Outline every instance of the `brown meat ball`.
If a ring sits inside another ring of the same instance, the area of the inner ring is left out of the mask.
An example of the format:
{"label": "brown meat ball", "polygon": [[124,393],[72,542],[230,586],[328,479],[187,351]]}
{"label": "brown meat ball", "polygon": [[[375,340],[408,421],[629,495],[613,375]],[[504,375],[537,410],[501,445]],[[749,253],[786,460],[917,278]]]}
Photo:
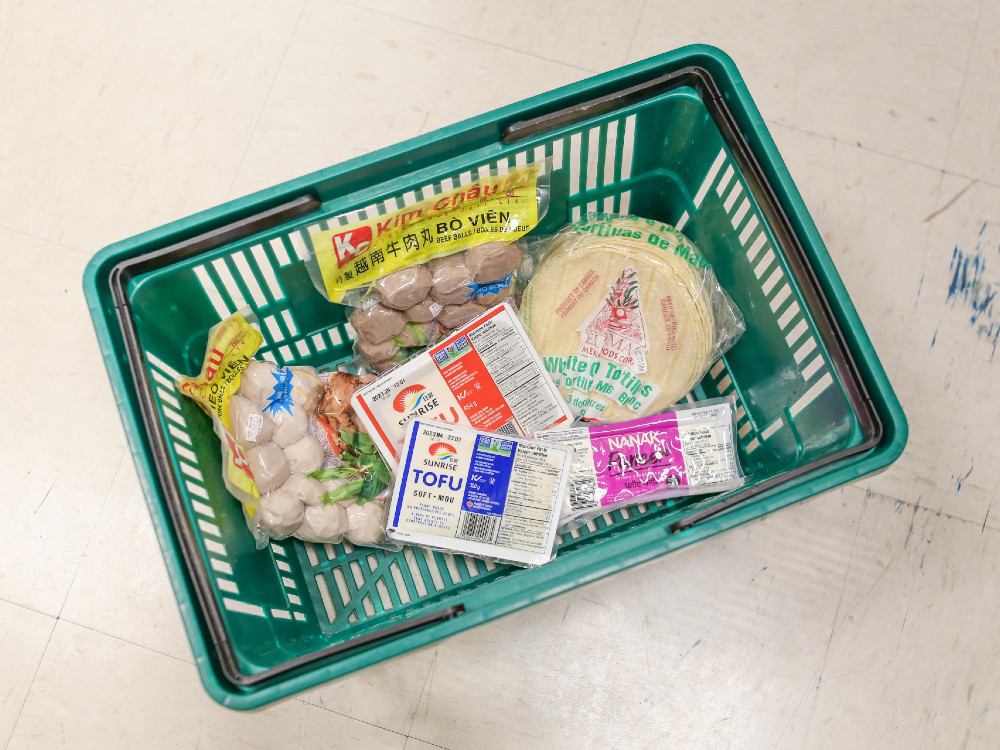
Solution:
{"label": "brown meat ball", "polygon": [[426,298],[432,284],[431,272],[423,266],[412,266],[392,273],[377,280],[373,285],[381,301],[385,306],[399,310],[404,310],[418,303]]}
{"label": "brown meat ball", "polygon": [[432,273],[433,285],[430,295],[442,305],[460,304],[468,300],[474,292],[474,283],[473,275],[465,264],[463,255],[456,255],[440,259]]}
{"label": "brown meat ball", "polygon": [[359,336],[373,343],[382,342],[399,333],[405,325],[406,317],[399,311],[380,304],[376,304],[366,308],[357,308],[348,320]]}
{"label": "brown meat ball", "polygon": [[[440,333],[441,327],[437,322],[432,321],[427,323],[408,323],[407,325],[399,335],[393,338],[393,342],[403,348],[422,347],[431,345],[436,339]],[[422,337],[418,337],[418,331],[422,332]]]}
{"label": "brown meat ball", "polygon": [[379,361],[393,358],[398,353],[399,348],[391,339],[377,343],[372,343],[363,338],[359,338],[356,342],[357,348],[366,361]]}
{"label": "brown meat ball", "polygon": [[430,297],[404,311],[406,317],[408,321],[420,323],[427,323],[433,320],[441,310],[442,306],[439,302]]}
{"label": "brown meat ball", "polygon": [[509,298],[513,295],[515,284],[515,278],[512,273],[507,283],[496,290],[487,292],[480,288],[477,293],[474,299],[479,304],[490,307],[505,299]]}
{"label": "brown meat ball", "polygon": [[458,305],[452,305],[446,306],[438,316],[438,321],[445,327],[450,329],[461,325],[476,316],[484,312],[486,308],[471,301]]}
{"label": "brown meat ball", "polygon": [[516,269],[521,261],[521,250],[516,242],[506,243],[497,241],[485,243],[472,248],[466,252],[466,265],[474,276],[476,283],[487,283],[503,279],[507,274]]}

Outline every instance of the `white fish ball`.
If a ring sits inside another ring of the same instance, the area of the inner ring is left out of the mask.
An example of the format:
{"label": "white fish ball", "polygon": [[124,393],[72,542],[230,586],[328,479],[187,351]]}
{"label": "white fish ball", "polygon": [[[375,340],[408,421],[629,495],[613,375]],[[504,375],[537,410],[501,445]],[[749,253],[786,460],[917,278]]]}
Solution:
{"label": "white fish ball", "polygon": [[261,511],[259,515],[261,527],[273,538],[283,538],[293,533],[303,522],[305,506],[288,492],[280,488],[261,496],[260,503]]}
{"label": "white fish ball", "polygon": [[285,482],[290,473],[288,462],[284,452],[275,443],[272,442],[257,446],[247,451],[247,459],[259,491],[262,495],[278,487]]}

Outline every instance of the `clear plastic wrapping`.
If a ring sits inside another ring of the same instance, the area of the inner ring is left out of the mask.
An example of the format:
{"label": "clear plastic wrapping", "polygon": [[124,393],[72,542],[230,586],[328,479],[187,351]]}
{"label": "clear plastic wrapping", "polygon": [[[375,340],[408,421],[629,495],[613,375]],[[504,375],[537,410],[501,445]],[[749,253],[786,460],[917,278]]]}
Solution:
{"label": "clear plastic wrapping", "polygon": [[395,272],[376,281],[348,318],[357,335],[354,352],[359,363],[378,372],[384,372],[440,339],[500,301],[511,299],[518,282],[517,277],[523,254],[519,242],[491,242]]}
{"label": "clear plastic wrapping", "polygon": [[583,425],[565,430],[553,430],[536,433],[536,439],[557,442],[575,449],[569,487],[562,510],[561,525],[571,528],[609,511],[626,506],[683,496],[716,493],[734,489],[745,483],[746,478],[739,464],[734,431],[734,405],[732,399],[715,399],[677,407],[667,412],[620,423]]}
{"label": "clear plastic wrapping", "polygon": [[346,373],[319,373],[311,367],[280,368],[271,362],[251,358],[262,341],[249,314],[237,314],[212,328],[202,374],[177,381],[179,388],[209,412],[221,443],[224,481],[228,490],[242,503],[248,525],[260,549],[269,540],[294,536],[310,542],[337,543],[345,538],[357,545],[391,546],[385,535],[386,503],[391,486],[391,474],[368,437],[354,421],[349,399],[361,379]]}
{"label": "clear plastic wrapping", "polygon": [[557,233],[550,241],[521,298],[520,313],[535,346],[564,397],[576,415],[588,421],[620,421],[658,412],[682,399],[744,331],[744,318],[719,284],[708,262],[688,238],[667,224],[637,217],[593,214]]}
{"label": "clear plastic wrapping", "polygon": [[328,222],[333,228],[310,233],[311,252],[305,263],[316,286],[328,299],[354,307],[348,319],[356,332],[355,352],[358,363],[377,372],[385,371],[501,301],[511,298],[525,279],[521,238],[545,216],[549,200],[548,164],[543,163],[514,168],[502,174],[492,171],[466,184],[432,196],[416,204],[356,221],[340,216]]}

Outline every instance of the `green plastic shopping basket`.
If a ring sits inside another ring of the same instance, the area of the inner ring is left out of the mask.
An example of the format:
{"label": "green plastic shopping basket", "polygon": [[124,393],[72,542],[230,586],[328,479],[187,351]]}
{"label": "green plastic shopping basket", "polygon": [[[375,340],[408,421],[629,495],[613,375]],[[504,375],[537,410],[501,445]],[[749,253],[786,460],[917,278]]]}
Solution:
{"label": "green plastic shopping basket", "polygon": [[[695,45],[583,81],[235,201],[109,247],[92,259],[85,274],[85,291],[123,421],[202,680],[213,698],[233,708],[251,708],[417,647],[773,511],[826,489],[882,469],[899,456],[906,439],[906,420],[826,250],[731,59],[714,48]],[[245,305],[255,309],[266,341],[261,353],[279,363],[332,367],[349,357],[351,346],[343,310],[317,294],[303,264],[306,231],[348,211],[360,216],[409,204],[491,169],[552,158],[552,200],[542,231],[552,231],[590,211],[631,213],[672,223],[695,240],[746,317],[747,333],[694,391],[695,397],[736,396],[741,458],[753,481],[737,493],[616,510],[561,538],[554,562],[527,571],[409,547],[398,553],[287,540],[256,552],[238,503],[227,493],[219,475],[220,451],[208,417],[173,387],[174,377],[199,371],[209,327]]]}

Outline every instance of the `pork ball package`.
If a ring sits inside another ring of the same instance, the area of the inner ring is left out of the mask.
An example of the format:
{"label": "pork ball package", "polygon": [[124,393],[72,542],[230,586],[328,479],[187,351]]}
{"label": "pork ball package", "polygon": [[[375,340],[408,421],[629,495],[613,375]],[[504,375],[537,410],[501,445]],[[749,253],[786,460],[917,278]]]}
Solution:
{"label": "pork ball package", "polygon": [[320,373],[309,367],[280,367],[268,361],[251,359],[263,340],[251,315],[238,313],[210,329],[204,367],[198,376],[177,380],[178,388],[209,413],[222,447],[223,477],[228,490],[243,504],[247,522],[259,549],[269,540],[292,536],[315,543],[338,543],[345,539],[357,545],[395,547],[385,535],[387,505],[392,476],[369,438],[354,420],[349,400],[362,379],[349,373]]}
{"label": "pork ball package", "polygon": [[382,373],[498,303],[513,296],[524,271],[521,239],[536,227],[546,213],[549,199],[548,165],[544,162],[515,168],[504,173],[488,172],[462,185],[406,207],[358,221],[339,216],[329,221],[330,229],[310,232],[311,253],[305,262],[315,285],[329,300],[355,307],[348,318],[357,335],[354,343],[358,363]]}

